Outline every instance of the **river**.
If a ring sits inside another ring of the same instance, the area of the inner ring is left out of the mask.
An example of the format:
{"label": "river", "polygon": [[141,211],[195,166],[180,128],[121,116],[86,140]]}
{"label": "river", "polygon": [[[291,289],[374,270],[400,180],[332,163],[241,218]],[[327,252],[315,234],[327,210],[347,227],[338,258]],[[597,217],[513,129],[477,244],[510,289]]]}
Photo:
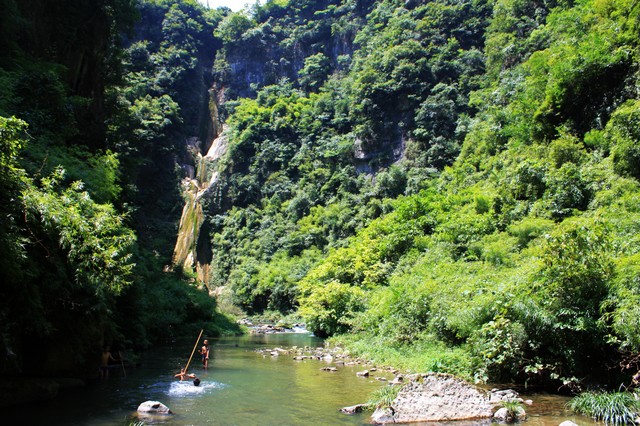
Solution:
{"label": "river", "polygon": [[[126,378],[121,370],[113,369],[109,378],[80,389],[65,391],[54,400],[6,409],[4,424],[51,425],[129,425],[138,405],[147,400],[157,400],[168,406],[176,415],[145,422],[170,426],[193,425],[363,425],[368,423],[368,414],[344,415],[338,411],[341,407],[366,402],[371,392],[385,384],[373,377],[365,378],[357,377],[355,372],[363,370],[363,366],[341,366],[336,372],[320,371],[321,367],[331,364],[316,360],[295,361],[292,356],[283,355],[275,357],[258,351],[267,348],[299,346],[322,346],[322,341],[308,334],[285,333],[280,334],[252,335],[212,340],[212,356],[208,371],[203,371],[197,353],[189,370],[197,374],[202,381],[198,388],[190,382],[177,382],[173,376],[187,360],[193,347],[193,342],[184,342],[156,348],[143,356],[141,366],[127,371]],[[564,408],[565,398],[548,395],[531,395],[535,407],[529,407],[530,419],[525,423],[530,426],[556,426],[563,420],[570,419],[582,426],[594,424],[590,419],[570,415]],[[376,372],[380,376],[391,376]]]}

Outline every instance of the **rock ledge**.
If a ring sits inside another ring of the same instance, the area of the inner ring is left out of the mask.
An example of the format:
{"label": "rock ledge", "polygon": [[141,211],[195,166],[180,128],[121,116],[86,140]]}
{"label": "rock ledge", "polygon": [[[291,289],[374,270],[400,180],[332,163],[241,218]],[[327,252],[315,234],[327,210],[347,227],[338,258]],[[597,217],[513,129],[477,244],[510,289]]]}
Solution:
{"label": "rock ledge", "polygon": [[402,388],[390,407],[377,409],[372,416],[372,422],[378,424],[441,421],[485,419],[492,418],[494,406],[490,401],[489,392],[485,391],[451,375],[435,373],[405,376],[406,383]]}

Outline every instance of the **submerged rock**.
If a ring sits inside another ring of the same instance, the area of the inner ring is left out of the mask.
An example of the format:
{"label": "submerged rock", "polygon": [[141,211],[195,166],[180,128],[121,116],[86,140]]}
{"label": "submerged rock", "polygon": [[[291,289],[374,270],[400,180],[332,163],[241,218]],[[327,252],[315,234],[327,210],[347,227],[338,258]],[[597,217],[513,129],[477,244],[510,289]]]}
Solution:
{"label": "submerged rock", "polygon": [[522,398],[520,398],[517,392],[511,389],[497,390],[499,389],[491,389],[490,400],[492,403],[509,402],[513,401],[522,403],[524,402]]}
{"label": "submerged rock", "polygon": [[341,408],[340,411],[345,414],[350,415],[351,415],[362,412],[366,407],[366,404],[358,404],[353,406],[345,407]]}
{"label": "submerged rock", "polygon": [[359,377],[368,377],[370,375],[369,370],[366,370],[362,371],[356,372],[356,375]]}
{"label": "submerged rock", "polygon": [[390,383],[390,384],[395,385],[399,385],[403,383],[404,382],[404,378],[402,375],[398,375],[394,377],[394,378]]}
{"label": "submerged rock", "polygon": [[432,373],[428,374],[419,374],[405,377],[407,382],[400,391],[390,407],[377,409],[372,416],[372,421],[379,424],[411,422],[446,421],[459,420],[488,419],[492,418],[494,405],[490,402],[490,396],[487,392],[451,375]]}

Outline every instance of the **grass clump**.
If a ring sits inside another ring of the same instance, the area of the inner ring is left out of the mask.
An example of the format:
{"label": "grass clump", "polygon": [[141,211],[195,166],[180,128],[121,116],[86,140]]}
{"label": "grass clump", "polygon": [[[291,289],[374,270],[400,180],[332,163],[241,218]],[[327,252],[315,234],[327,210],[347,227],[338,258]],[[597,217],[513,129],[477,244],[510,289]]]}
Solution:
{"label": "grass clump", "polygon": [[634,424],[640,410],[640,401],[637,400],[634,394],[627,392],[585,392],[572,399],[569,403],[569,408],[578,413],[590,416],[596,420],[602,421],[606,424],[615,426],[620,425]]}
{"label": "grass clump", "polygon": [[378,389],[372,393],[369,399],[366,404],[366,409],[371,411],[375,410],[379,408],[385,408],[390,407],[392,403],[396,398],[402,386],[388,385]]}
{"label": "grass clump", "polygon": [[525,411],[523,405],[519,401],[515,400],[509,400],[507,401],[503,401],[500,403],[501,407],[506,408],[508,412],[507,417],[507,422],[511,422],[515,420],[519,420],[524,419],[525,415]]}

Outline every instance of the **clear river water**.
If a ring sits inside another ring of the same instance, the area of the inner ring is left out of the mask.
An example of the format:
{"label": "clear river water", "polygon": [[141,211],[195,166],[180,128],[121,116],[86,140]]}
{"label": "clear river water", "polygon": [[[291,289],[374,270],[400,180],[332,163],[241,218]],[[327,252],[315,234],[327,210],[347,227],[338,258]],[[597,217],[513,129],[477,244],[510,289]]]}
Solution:
{"label": "clear river water", "polygon": [[[80,389],[66,390],[54,400],[6,409],[4,424],[49,425],[126,425],[139,420],[133,416],[139,404],[148,400],[157,400],[168,406],[175,414],[164,418],[145,419],[145,424],[157,424],[166,426],[203,425],[368,425],[369,414],[344,415],[338,411],[342,407],[366,402],[371,392],[386,384],[374,377],[360,378],[355,373],[364,369],[361,365],[339,367],[337,372],[320,371],[322,367],[334,364],[316,360],[295,361],[291,355],[273,356],[259,352],[262,348],[322,346],[322,341],[308,334],[287,333],[281,334],[252,335],[212,340],[212,356],[208,371],[203,370],[197,352],[189,369],[202,380],[198,388],[190,382],[179,382],[173,376],[188,359],[195,342],[184,342],[158,347],[143,356],[140,367],[127,370],[125,378],[122,370],[113,368],[108,379]],[[534,406],[526,408],[530,416],[524,426],[556,426],[564,420],[571,420],[582,426],[595,424],[591,419],[573,415],[564,408],[567,399],[558,396],[537,394],[526,396],[534,401]],[[470,426],[468,422],[463,423],[453,422],[449,426]],[[377,377],[392,378],[387,374],[376,372]]]}

